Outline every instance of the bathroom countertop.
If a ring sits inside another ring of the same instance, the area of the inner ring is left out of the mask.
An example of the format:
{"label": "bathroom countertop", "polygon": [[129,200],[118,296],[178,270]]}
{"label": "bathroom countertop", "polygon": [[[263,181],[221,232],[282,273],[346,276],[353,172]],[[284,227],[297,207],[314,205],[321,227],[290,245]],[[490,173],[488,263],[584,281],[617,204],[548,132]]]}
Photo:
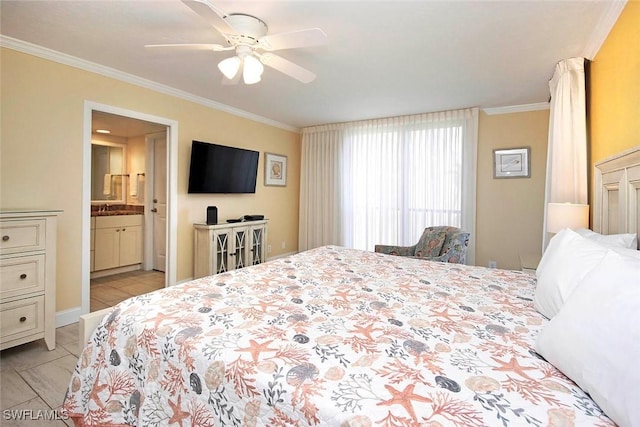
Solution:
{"label": "bathroom countertop", "polygon": [[144,213],[145,212],[130,210],[112,210],[108,211],[93,211],[91,212],[91,216],[107,216],[128,215],[143,215]]}

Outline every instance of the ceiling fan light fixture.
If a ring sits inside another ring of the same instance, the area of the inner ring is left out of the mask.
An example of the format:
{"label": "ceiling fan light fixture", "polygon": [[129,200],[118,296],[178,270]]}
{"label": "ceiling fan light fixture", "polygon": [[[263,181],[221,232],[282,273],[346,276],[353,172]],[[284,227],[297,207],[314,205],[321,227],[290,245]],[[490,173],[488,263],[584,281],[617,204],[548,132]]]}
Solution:
{"label": "ceiling fan light fixture", "polygon": [[241,59],[237,56],[225,59],[218,64],[218,67],[225,77],[230,80],[234,78],[239,71],[241,64]]}
{"label": "ceiling fan light fixture", "polygon": [[261,80],[261,76],[264,70],[264,66],[262,64],[258,59],[251,55],[247,55],[244,59],[243,75],[243,79],[245,84],[253,84],[258,82]]}

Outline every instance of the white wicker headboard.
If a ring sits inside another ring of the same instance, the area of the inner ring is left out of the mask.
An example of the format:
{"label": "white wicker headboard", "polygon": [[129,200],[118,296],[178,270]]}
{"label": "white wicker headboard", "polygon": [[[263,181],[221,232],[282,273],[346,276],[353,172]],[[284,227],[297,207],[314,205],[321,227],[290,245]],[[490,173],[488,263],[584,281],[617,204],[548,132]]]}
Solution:
{"label": "white wicker headboard", "polygon": [[640,234],[640,145],[595,163],[595,198],[593,208],[593,230],[603,234],[634,233]]}

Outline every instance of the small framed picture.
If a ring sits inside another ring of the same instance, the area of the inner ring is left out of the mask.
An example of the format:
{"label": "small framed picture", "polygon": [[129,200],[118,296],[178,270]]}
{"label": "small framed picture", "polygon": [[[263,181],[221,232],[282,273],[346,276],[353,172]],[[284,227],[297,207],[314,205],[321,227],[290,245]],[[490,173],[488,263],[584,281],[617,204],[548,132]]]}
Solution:
{"label": "small framed picture", "polygon": [[530,147],[520,147],[522,148],[502,149],[493,150],[494,160],[494,178],[530,178]]}
{"label": "small framed picture", "polygon": [[264,186],[286,186],[287,170],[287,156],[271,153],[265,153],[265,173]]}

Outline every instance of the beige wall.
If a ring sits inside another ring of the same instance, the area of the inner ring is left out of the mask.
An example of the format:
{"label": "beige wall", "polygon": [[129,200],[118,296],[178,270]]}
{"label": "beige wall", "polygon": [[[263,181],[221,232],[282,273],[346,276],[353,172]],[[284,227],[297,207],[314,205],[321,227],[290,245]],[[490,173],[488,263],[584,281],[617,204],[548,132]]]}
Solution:
{"label": "beige wall", "polygon": [[[85,100],[175,120],[179,123],[178,170],[178,242],[177,281],[192,278],[192,223],[204,221],[207,205],[218,205],[221,220],[249,213],[261,213],[271,219],[268,236],[272,256],[297,251],[300,160],[300,135],[122,82],[11,50],[0,50],[2,64],[0,180],[0,209],[64,209],[59,223],[57,312],[80,306],[81,273],[83,112]],[[501,268],[520,268],[518,253],[540,253],[548,111],[540,111],[489,116],[481,112],[479,124],[477,226],[477,265],[487,265],[489,260],[495,260]],[[256,195],[188,195],[186,191],[191,139],[193,139],[288,155],[288,183],[286,188],[263,186],[263,155],[260,162]],[[528,179],[497,180],[492,178],[492,149],[518,146],[532,146],[532,177]]]}
{"label": "beige wall", "polygon": [[[486,266],[489,260],[496,260],[500,268],[519,268],[519,254],[540,254],[544,198],[544,189],[549,111],[541,111],[490,116],[481,113],[479,125],[476,264]],[[640,48],[640,0],[630,0],[591,64],[589,111],[590,129],[590,172],[597,161],[640,144]],[[532,175],[530,179],[497,180],[492,178],[492,166],[491,153],[493,149],[530,145],[532,149]]]}
{"label": "beige wall", "polygon": [[591,64],[590,93],[590,127],[591,147],[590,151],[591,163],[591,170],[593,170],[593,163],[640,144],[640,1],[634,0],[627,3],[618,20]]}
{"label": "beige wall", "polygon": [[[2,67],[1,80],[0,145],[0,209],[60,209],[65,211],[59,221],[58,236],[57,311],[79,307],[81,303],[81,224],[83,212],[82,199],[83,124],[84,102],[89,101],[174,120],[179,123],[177,221],[177,281],[193,277],[192,223],[204,221],[207,205],[218,205],[221,220],[248,214],[263,214],[270,219],[268,237],[274,251],[269,256],[295,251],[297,247],[299,190],[300,134],[232,115],[150,90],[4,48],[0,52]],[[192,138],[261,151],[257,191],[255,195],[186,195],[190,147]],[[263,186],[263,155],[265,151],[288,156],[288,182],[285,188]]]}
{"label": "beige wall", "polygon": [[[126,203],[130,205],[144,205],[144,180],[140,180],[137,176],[138,173],[144,173],[146,169],[146,139],[144,135],[133,137],[127,139],[127,167],[126,171],[129,175],[128,185],[126,189]],[[136,196],[131,196],[130,189],[131,182],[138,179],[139,184],[138,191]]]}
{"label": "beige wall", "polygon": [[[548,134],[549,110],[494,115],[480,114],[479,125],[476,230],[476,265],[487,266],[490,260],[496,261],[498,268],[513,269],[521,269],[519,255],[534,256],[541,254],[547,144]],[[493,179],[493,149],[524,147],[531,147],[531,178]]]}

